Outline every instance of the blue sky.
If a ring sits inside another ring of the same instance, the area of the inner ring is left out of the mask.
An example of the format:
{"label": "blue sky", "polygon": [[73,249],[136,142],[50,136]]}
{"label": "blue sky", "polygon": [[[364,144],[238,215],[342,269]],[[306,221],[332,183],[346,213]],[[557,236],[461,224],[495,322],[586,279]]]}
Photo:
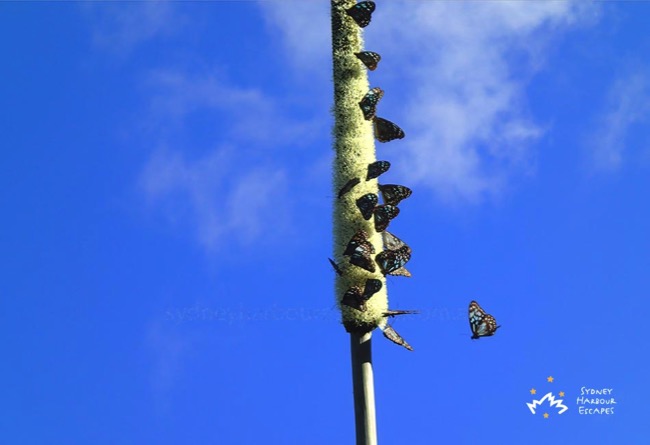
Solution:
{"label": "blue sky", "polygon": [[[311,1],[134,3],[0,2],[0,132],[3,142],[0,182],[2,267],[0,321],[3,349],[0,444],[167,444],[352,443],[354,434],[348,340],[335,309],[331,257],[331,72],[328,3]],[[375,336],[374,357],[380,443],[529,444],[555,443],[642,444],[648,441],[645,362],[649,260],[650,122],[649,4],[645,2],[380,2],[365,33],[366,47],[384,56],[369,82],[386,90],[379,111],[405,129],[406,139],[378,146],[378,157],[394,164],[382,179],[414,189],[390,230],[412,246],[411,278],[389,278],[390,307],[422,310],[421,315],[395,320],[394,326],[416,350],[409,352]],[[581,388],[613,388],[614,415],[579,415],[576,400]],[[474,298],[503,326],[494,337],[471,341],[466,311]],[[528,411],[532,387],[540,394],[563,391],[568,411],[560,415],[548,406],[549,418]]]}

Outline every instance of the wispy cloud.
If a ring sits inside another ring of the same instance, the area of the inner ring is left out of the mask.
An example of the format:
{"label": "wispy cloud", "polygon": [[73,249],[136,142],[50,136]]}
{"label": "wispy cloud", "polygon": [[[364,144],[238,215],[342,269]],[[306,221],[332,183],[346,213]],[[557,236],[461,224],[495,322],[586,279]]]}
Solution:
{"label": "wispy cloud", "polygon": [[597,124],[595,134],[588,141],[591,153],[592,167],[597,171],[614,171],[620,168],[624,161],[626,138],[628,132],[634,124],[646,121],[650,118],[650,80],[646,74],[639,72],[632,74],[627,74],[616,80],[609,91],[606,109],[600,117]]}
{"label": "wispy cloud", "polygon": [[150,94],[150,113],[157,123],[167,128],[170,124],[177,129],[200,112],[203,118],[213,118],[220,129],[227,129],[226,134],[220,134],[222,138],[235,139],[240,143],[256,143],[260,145],[277,147],[281,145],[304,144],[313,139],[312,133],[323,124],[317,121],[289,119],[286,105],[258,88],[249,88],[238,86],[226,80],[226,75],[219,70],[184,71],[180,70],[161,69],[152,71],[146,81]]}
{"label": "wispy cloud", "polygon": [[[381,78],[392,83],[403,97],[401,101],[386,94],[379,112],[402,125],[408,136],[402,143],[400,165],[411,181],[430,187],[444,200],[477,200],[502,191],[511,175],[531,172],[532,146],[543,134],[543,127],[529,116],[526,105],[526,87],[533,73],[542,67],[547,43],[569,28],[585,21],[592,21],[596,7],[575,2],[385,2],[379,5],[365,34],[369,49],[377,50],[383,55],[382,68],[390,71]],[[318,59],[315,54],[327,54],[329,29],[317,34],[313,31],[303,34],[305,23],[326,15],[321,6],[311,5],[292,11],[291,20],[287,19],[287,5],[270,3],[263,5],[269,20],[282,30],[289,49],[298,62],[307,63]],[[392,113],[381,113],[389,106],[393,107]],[[381,84],[388,93],[391,85]],[[380,76],[379,70],[370,76]]]}
{"label": "wispy cloud", "polygon": [[185,22],[184,16],[175,8],[173,3],[160,0],[151,0],[151,1],[128,3],[119,2],[112,4],[103,2],[99,5],[90,2],[81,5],[85,12],[92,18],[93,38],[95,44],[107,50],[120,56],[126,56],[139,45],[154,38],[171,34],[178,30]]}
{"label": "wispy cloud", "polygon": [[149,202],[161,208],[171,222],[191,226],[201,244],[208,249],[217,249],[228,243],[236,242],[246,244],[261,238],[268,225],[278,230],[289,223],[289,203],[283,197],[287,195],[288,180],[284,170],[260,164],[253,168],[242,167],[241,155],[232,149],[218,149],[210,152],[195,160],[189,160],[179,151],[158,150],[151,157],[141,176],[141,187]]}
{"label": "wispy cloud", "polygon": [[177,331],[161,322],[155,322],[148,325],[144,340],[144,348],[149,353],[151,366],[150,382],[156,408],[160,414],[164,414],[170,409],[170,394],[183,369],[183,362],[186,357],[190,348],[190,342]]}

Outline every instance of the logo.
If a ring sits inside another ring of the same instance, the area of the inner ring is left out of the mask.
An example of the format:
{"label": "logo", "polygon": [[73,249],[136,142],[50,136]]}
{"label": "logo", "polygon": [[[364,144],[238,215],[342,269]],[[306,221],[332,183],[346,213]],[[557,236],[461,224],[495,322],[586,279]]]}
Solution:
{"label": "logo", "polygon": [[[539,407],[539,411],[543,411],[543,417],[547,420],[550,416],[549,412],[560,415],[567,411],[568,407],[563,402],[561,398],[565,396],[564,391],[559,391],[558,396],[554,395],[553,391],[549,391],[544,396],[539,399],[534,399],[530,402],[526,404],[533,415],[537,414]],[[538,391],[534,388],[530,388],[530,395],[536,395]],[[553,383],[554,379],[551,375],[546,379],[548,383]]]}
{"label": "logo", "polygon": [[[529,391],[530,394],[540,398],[533,398],[530,402],[526,402],[527,407],[533,415],[542,414],[543,418],[547,419],[552,416],[561,415],[566,412],[569,408],[565,402],[566,391],[561,390],[556,393],[552,387],[557,385],[553,376],[548,376],[545,383],[539,386],[545,389],[539,390],[533,387]],[[594,388],[582,386],[579,391],[574,391],[580,395],[576,398],[576,405],[578,414],[583,415],[610,415],[614,414],[616,401],[613,395],[614,388]]]}
{"label": "logo", "polygon": [[577,397],[578,412],[582,415],[610,415],[614,413],[616,402],[614,397],[611,397],[613,392],[613,388],[603,388],[597,389],[585,387],[583,386],[580,391],[581,396]]}

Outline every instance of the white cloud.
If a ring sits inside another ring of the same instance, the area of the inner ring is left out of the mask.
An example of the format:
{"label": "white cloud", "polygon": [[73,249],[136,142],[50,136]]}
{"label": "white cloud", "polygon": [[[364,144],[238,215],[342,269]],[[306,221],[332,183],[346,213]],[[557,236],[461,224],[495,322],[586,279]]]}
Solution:
{"label": "white cloud", "polygon": [[646,75],[639,72],[623,76],[616,81],[609,91],[606,110],[600,118],[594,135],[589,141],[592,155],[591,159],[593,169],[601,171],[613,171],[620,168],[624,160],[626,137],[628,132],[633,125],[640,122],[647,121],[650,116],[650,84]]}
{"label": "white cloud", "polygon": [[82,5],[86,13],[92,17],[93,25],[93,37],[95,44],[116,54],[123,56],[131,52],[140,44],[157,37],[171,34],[178,30],[185,22],[184,16],[170,2],[158,0],[153,0],[144,2],[126,3],[117,3],[113,4],[104,2],[97,4],[90,2]]}
{"label": "white cloud", "polygon": [[[543,130],[526,112],[526,85],[534,71],[543,65],[546,44],[571,26],[593,20],[597,6],[578,2],[518,1],[474,2],[393,2],[379,3],[372,22],[365,32],[367,48],[379,51],[383,57],[380,68],[369,76],[394,82],[404,99],[389,98],[390,85],[380,85],[388,92],[379,109],[393,105],[393,111],[384,115],[404,127],[408,138],[391,144],[400,145],[398,168],[408,173],[409,180],[430,187],[444,200],[479,200],[487,195],[499,193],[511,175],[531,172],[532,144],[543,135]],[[309,23],[320,23],[328,13],[320,6],[309,4],[297,9],[285,4],[271,2],[264,5],[268,19],[282,30],[292,57],[307,66],[330,51],[328,25],[318,34],[314,28],[303,34]]]}
{"label": "white cloud", "polygon": [[[149,92],[150,102],[148,117],[141,120],[149,127],[150,133],[162,141],[150,158],[141,175],[140,187],[150,203],[163,210],[169,221],[192,226],[200,244],[209,250],[218,249],[230,243],[249,244],[256,242],[271,241],[278,237],[266,237],[270,227],[276,235],[290,226],[290,212],[295,200],[289,192],[290,180],[295,183],[297,174],[289,178],[284,167],[279,167],[267,152],[271,150],[283,151],[283,161],[293,149],[311,144],[324,124],[316,120],[304,119],[297,121],[288,117],[279,103],[260,89],[234,86],[223,80],[223,74],[217,71],[188,73],[177,69],[154,71],[146,78],[145,87]],[[201,128],[211,128],[204,121],[212,121],[217,131],[209,136],[196,139],[197,147],[191,147],[193,124],[200,118]],[[211,141],[210,148],[202,147],[206,139]]]}
{"label": "white cloud", "polygon": [[222,149],[213,151],[196,160],[189,160],[179,151],[158,150],[150,159],[141,176],[141,187],[149,202],[162,208],[170,221],[190,225],[193,229],[199,242],[209,250],[217,249],[234,242],[246,244],[262,238],[268,228],[278,231],[289,222],[288,213],[289,204],[286,199],[288,184],[287,177],[283,170],[259,164],[252,168],[245,167],[246,162],[236,150]]}
{"label": "white cloud", "polygon": [[296,120],[288,118],[284,111],[282,102],[276,100],[258,88],[249,88],[236,86],[224,80],[224,75],[216,70],[189,74],[179,70],[158,70],[152,72],[147,80],[148,87],[152,90],[150,113],[158,120],[157,124],[167,128],[171,125],[177,127],[200,112],[204,118],[210,116],[218,127],[227,131],[222,137],[236,140],[240,143],[255,143],[269,147],[288,146],[296,144],[303,145],[313,140],[313,135],[323,123],[313,120]]}
{"label": "white cloud", "polygon": [[279,30],[283,38],[283,42],[287,51],[287,59],[292,62],[302,71],[308,69],[310,74],[316,69],[331,65],[330,20],[330,5],[328,1],[310,1],[288,2],[277,1],[279,2],[260,2],[259,5],[265,14],[266,19],[271,28]]}

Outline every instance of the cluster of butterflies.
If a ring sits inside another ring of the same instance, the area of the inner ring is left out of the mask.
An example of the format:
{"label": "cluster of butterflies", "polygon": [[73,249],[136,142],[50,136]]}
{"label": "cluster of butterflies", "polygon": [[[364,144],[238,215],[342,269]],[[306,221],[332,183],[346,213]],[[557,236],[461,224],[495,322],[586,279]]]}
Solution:
{"label": "cluster of butterflies", "polygon": [[[405,137],[404,131],[396,124],[386,119],[376,116],[376,106],[383,96],[384,92],[381,88],[375,87],[370,90],[362,99],[359,103],[362,112],[366,120],[372,120],[375,138],[380,142],[385,143],[397,139],[401,139]],[[376,6],[373,1],[362,1],[350,8],[346,9],[346,13],[356,22],[359,27],[363,28],[369,25]],[[370,51],[363,51],[354,54],[369,70],[374,71],[377,67],[381,57],[378,53]]]}
{"label": "cluster of butterflies", "polygon": [[[342,255],[349,258],[349,263],[374,274],[378,268],[383,275],[412,276],[405,266],[411,257],[412,250],[405,242],[386,230],[391,220],[397,217],[400,211],[397,204],[412,195],[412,190],[405,186],[394,184],[380,185],[378,190],[384,203],[380,204],[378,194],[368,193],[355,199],[356,205],[362,217],[368,221],[374,218],[374,229],[382,234],[383,250],[377,254],[366,230],[358,230],[348,243]],[[385,92],[377,86],[369,90],[359,102],[359,106],[365,120],[372,121],[375,140],[383,143],[404,138],[406,134],[398,125],[377,115],[377,107]],[[359,311],[365,311],[367,301],[382,288],[382,281],[371,278],[366,280],[364,286],[354,285],[347,290],[342,299],[342,304]],[[469,321],[473,339],[493,335],[499,327],[494,317],[483,310],[475,300],[469,304]],[[356,23],[359,27],[364,28],[370,24],[376,6],[373,1],[361,1],[345,11]],[[375,71],[382,57],[377,53],[370,51],[362,51],[354,54],[368,70]],[[377,161],[368,165],[366,181],[377,178],[390,168],[389,161]],[[384,336],[412,351],[409,344],[387,324],[383,330]],[[361,178],[352,178],[339,191],[338,196],[339,200],[361,183]],[[417,312],[390,310],[383,314],[387,317]],[[338,264],[329,259],[337,274],[342,275],[345,273]]]}

